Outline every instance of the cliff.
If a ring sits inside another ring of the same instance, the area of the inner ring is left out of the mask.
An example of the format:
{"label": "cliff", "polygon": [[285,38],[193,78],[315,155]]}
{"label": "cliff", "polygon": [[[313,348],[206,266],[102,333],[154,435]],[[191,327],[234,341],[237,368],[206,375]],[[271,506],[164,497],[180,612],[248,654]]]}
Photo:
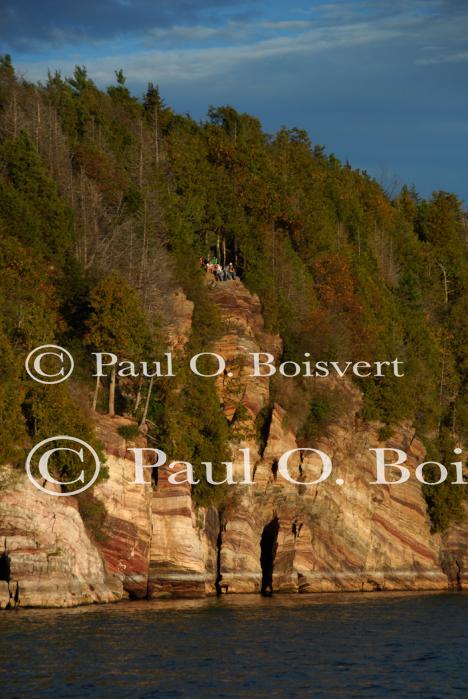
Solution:
{"label": "cliff", "polygon": [[[378,425],[366,424],[358,416],[362,396],[352,384],[342,380],[346,409],[314,444],[332,458],[335,473],[345,482],[338,486],[334,477],[316,486],[289,483],[276,473],[281,454],[299,445],[282,406],[274,404],[264,446],[260,451],[253,429],[257,415],[270,401],[269,378],[250,378],[238,357],[248,352],[267,351],[280,356],[281,338],[264,331],[260,302],[238,281],[220,284],[210,292],[225,320],[225,331],[213,350],[226,358],[231,377],[221,376],[217,387],[226,416],[231,421],[240,402],[244,406],[246,418],[234,453],[250,448],[254,484],[229,486],[227,496],[219,507],[196,508],[187,485],[170,485],[167,472],[161,468],[156,487],[131,484],[134,471],[126,449],[131,445],[117,434],[118,425],[129,423],[123,418],[97,417],[97,432],[107,451],[109,479],[95,488],[95,496],[105,504],[107,516],[102,539],[98,543],[87,531],[74,498],[54,498],[35,490],[23,473],[5,467],[0,493],[0,606],[65,606],[93,602],[108,602],[128,597],[187,596],[264,591],[297,592],[357,590],[406,590],[466,588],[468,583],[468,541],[466,525],[453,526],[443,537],[432,534],[420,485],[414,478],[401,485],[377,486],[368,484],[376,476],[368,448],[379,446]],[[424,449],[409,425],[403,425],[386,445],[406,450],[411,472],[424,458]],[[193,306],[182,297],[178,301],[179,312],[171,332],[173,345],[181,348],[188,336]],[[316,456],[301,452],[291,459],[291,476],[304,482],[318,477]],[[242,464],[237,458],[234,471],[242,478]]]}
{"label": "cliff", "polygon": [[3,471],[3,480],[0,492],[0,608],[16,606],[67,607],[85,603],[114,601],[122,597],[123,589],[119,581],[108,574],[101,554],[87,532],[79,512],[75,498],[61,498],[53,497],[39,491],[31,484],[26,475],[8,468]]}
{"label": "cliff", "polygon": [[[255,439],[242,439],[235,450],[249,447],[255,480],[252,486],[231,486],[221,514],[219,548],[218,589],[222,592],[259,592],[268,582],[268,558],[272,557],[272,586],[275,591],[299,592],[395,589],[442,589],[462,583],[445,559],[453,560],[453,552],[457,551],[457,572],[466,556],[466,528],[452,529],[452,555],[443,547],[440,537],[432,535],[420,484],[413,478],[405,484],[392,486],[373,486],[368,483],[376,477],[368,447],[380,445],[377,426],[362,423],[357,417],[361,402],[359,391],[346,381],[346,412],[316,443],[316,447],[328,453],[345,485],[339,486],[331,479],[316,486],[294,485],[277,476],[276,467],[281,454],[298,446],[295,435],[287,426],[287,417],[279,405],[274,406],[265,449],[261,455]],[[233,379],[220,378],[218,387],[227,417],[231,419],[240,396],[252,423],[269,399],[269,379],[248,377],[237,360],[245,352],[268,351],[279,354],[281,339],[264,332],[259,302],[238,281],[218,285],[212,292],[214,300],[221,309],[227,330],[213,350],[226,358]],[[387,445],[406,450],[410,472],[424,459],[424,449],[409,426],[402,426],[398,433]],[[306,481],[317,477],[313,459],[297,457],[291,476]],[[197,522],[197,543],[210,534],[202,519]],[[176,567],[170,569],[173,580],[177,578]],[[240,462],[236,469],[241,479],[242,473]],[[211,559],[205,573],[209,580]],[[195,570],[200,573],[198,553]],[[157,551],[158,543],[155,538],[152,549]],[[187,508],[187,518],[195,518]],[[183,587],[182,575],[177,582]],[[156,498],[165,500],[161,492]]]}

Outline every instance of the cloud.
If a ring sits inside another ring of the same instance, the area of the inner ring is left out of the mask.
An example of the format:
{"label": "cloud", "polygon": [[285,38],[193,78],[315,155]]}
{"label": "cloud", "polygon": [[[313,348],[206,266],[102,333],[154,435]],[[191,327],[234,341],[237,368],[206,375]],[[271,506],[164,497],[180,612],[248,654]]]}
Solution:
{"label": "cloud", "polygon": [[0,39],[15,50],[28,50],[33,46],[37,49],[53,46],[62,46],[67,43],[102,41],[133,33],[144,33],[148,27],[170,27],[183,21],[189,24],[196,24],[200,18],[209,14],[214,21],[217,15],[226,12],[233,14],[242,12],[245,16],[251,15],[258,0],[80,0],[80,2],[65,2],[61,0],[2,0],[2,20],[0,24]]}
{"label": "cloud", "polygon": [[[280,36],[233,45],[224,45],[205,48],[163,49],[134,51],[129,55],[124,52],[92,59],[92,73],[98,81],[107,80],[111,77],[116,66],[123,65],[129,82],[152,80],[156,72],[161,81],[183,81],[207,78],[214,75],[226,74],[239,68],[241,64],[300,54],[309,56],[327,51],[396,38],[402,34],[402,28],[385,24],[380,26],[364,23],[356,23],[345,26],[317,27],[310,28],[293,36]],[[180,42],[196,36],[222,38],[223,30],[212,30],[207,27],[176,27],[168,31],[168,42],[178,38]],[[37,79],[40,73],[45,74],[47,68],[51,67],[49,61],[38,61],[29,69],[20,60],[17,67],[27,70],[27,79]],[[159,36],[159,30],[153,32],[152,36],[157,40]],[[74,63],[68,62],[70,68]],[[62,68],[65,62],[61,61]]]}
{"label": "cloud", "polygon": [[[195,4],[198,12],[212,10],[214,5],[227,9],[240,8],[243,2],[210,0],[161,0],[157,3],[140,0],[103,0],[99,3],[82,0],[79,15],[91,4],[101,19],[111,8],[123,10],[124,14],[113,17],[113,32],[129,11],[133,19],[129,26],[140,27],[135,36],[120,36],[110,43],[97,32],[97,25],[93,26],[94,46],[70,43],[55,64],[53,56],[58,53],[50,50],[47,59],[42,59],[40,53],[24,61],[15,57],[15,62],[20,70],[30,80],[44,79],[48,69],[59,68],[68,75],[76,63],[86,63],[92,76],[102,85],[112,81],[115,67],[124,67],[129,84],[140,89],[146,81],[156,79],[165,84],[224,77],[242,72],[250,64],[302,56],[303,66],[309,65],[314,56],[327,55],[333,61],[333,52],[374,44],[378,50],[390,43],[405,43],[411,50],[403,53],[412,57],[413,64],[421,66],[466,61],[468,54],[466,26],[457,13],[458,0],[415,0],[410,5],[404,0],[377,3],[365,0],[307,4],[307,11],[313,10],[316,14],[303,19],[255,16],[232,19],[230,13],[215,24],[210,13],[192,24]],[[54,27],[47,35],[57,46],[66,41],[72,29]],[[155,14],[146,15],[149,3],[163,19],[158,27],[152,24]],[[77,7],[61,12],[69,21]],[[145,9],[145,26],[141,27],[141,18],[137,15]],[[74,41],[79,41],[79,27],[74,26]],[[15,7],[30,5],[24,0],[17,0]],[[56,0],[47,0],[42,5],[57,6]],[[384,74],[392,71],[390,67],[381,67]],[[91,16],[86,20],[92,24],[96,17]],[[180,22],[184,15],[188,21]]]}
{"label": "cloud", "polygon": [[[70,75],[75,64],[86,64],[91,77],[102,87],[114,81],[114,69],[122,67],[131,90],[140,95],[148,81],[158,82],[166,101],[177,110],[202,119],[209,104],[233,104],[236,108],[258,115],[270,132],[285,124],[308,129],[314,142],[324,143],[341,158],[374,172],[384,165],[426,193],[435,186],[460,192],[464,185],[464,168],[468,156],[464,126],[467,103],[464,88],[468,43],[468,1],[462,0],[338,0],[334,2],[295,0],[291,5],[282,0],[150,0],[85,0],[73,7],[46,0],[41,3],[7,0],[7,7],[24,12],[24,23],[15,18],[11,37],[25,49],[13,56],[15,66],[30,80],[45,79],[48,68]],[[41,52],[30,49],[39,41]],[[4,22],[0,34],[8,35]]]}
{"label": "cloud", "polygon": [[156,27],[148,29],[143,36],[141,44],[148,47],[156,44],[159,48],[188,47],[195,44],[202,45],[207,45],[215,43],[224,45],[245,41],[256,33],[257,25],[242,21],[230,21],[217,27],[198,24],[194,25],[177,25],[167,28]]}
{"label": "cloud", "polygon": [[292,30],[305,29],[311,26],[311,22],[306,20],[287,20],[285,21],[271,21],[263,22],[262,26],[268,29],[281,30]]}
{"label": "cloud", "polygon": [[[385,31],[396,33],[431,23],[440,24],[454,18],[465,31],[468,3],[464,0],[386,0],[341,0],[334,2],[321,2],[306,0],[297,0],[294,9],[284,7],[284,3],[273,0],[217,0],[82,0],[78,3],[65,3],[61,0],[3,0],[3,20],[0,24],[0,39],[16,53],[55,53],[59,50],[72,51],[74,46],[105,52],[108,44],[107,54],[118,52],[125,43],[131,43],[133,50],[155,48],[184,50],[198,46],[202,49],[216,45],[225,47],[228,52],[232,45],[258,42],[259,49],[264,42],[287,36],[306,39],[325,32],[351,33],[354,29],[372,33]],[[451,45],[451,54],[458,55],[464,47]],[[437,62],[436,57],[422,56],[421,62]]]}
{"label": "cloud", "polygon": [[[421,65],[433,65],[445,63],[456,63],[461,62],[468,61],[468,50],[452,53],[435,55],[431,57],[417,59],[417,63]],[[436,52],[439,47],[435,47]]]}

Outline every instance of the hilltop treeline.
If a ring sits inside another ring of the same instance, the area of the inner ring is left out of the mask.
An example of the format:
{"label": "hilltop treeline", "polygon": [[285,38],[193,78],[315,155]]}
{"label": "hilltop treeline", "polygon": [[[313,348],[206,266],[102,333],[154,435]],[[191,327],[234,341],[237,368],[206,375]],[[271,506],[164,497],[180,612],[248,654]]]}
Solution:
{"label": "hilltop treeline", "polygon": [[[116,71],[116,82],[105,91],[98,89],[82,66],[69,78],[50,73],[46,84],[33,85],[16,75],[8,55],[0,61],[0,246],[1,460],[21,460],[27,446],[58,431],[92,438],[90,410],[132,415],[147,428],[149,437],[180,459],[221,461],[236,428],[223,418],[211,383],[180,372],[176,382],[151,386],[128,380],[100,386],[89,384],[89,351],[112,351],[128,359],[140,359],[163,349],[173,310],[173,291],[180,285],[196,306],[189,352],[209,347],[223,325],[212,304],[197,259],[209,253],[235,264],[246,286],[260,296],[267,327],[282,334],[285,359],[300,360],[305,351],[317,359],[371,361],[398,358],[405,362],[405,378],[362,379],[363,420],[380,420],[383,437],[391,435],[401,421],[410,420],[433,456],[450,463],[455,443],[465,441],[468,422],[468,347],[467,328],[468,296],[467,229],[461,203],[453,194],[438,191],[428,201],[406,186],[391,199],[370,175],[344,164],[300,130],[284,128],[272,136],[264,132],[258,119],[229,107],[210,108],[203,123],[173,112],[151,83],[140,100],[129,93],[122,70]],[[276,385],[277,398],[289,410],[298,433],[307,442],[339,409],[340,397],[322,394],[298,381],[293,391]],[[23,364],[27,352],[46,341],[65,344],[78,359],[78,374],[73,384],[42,388],[26,379]],[[426,493],[435,528],[443,529],[460,511],[462,489],[445,484]],[[194,493],[200,502],[213,497],[205,484]],[[59,463],[56,468],[72,472],[73,465]]]}

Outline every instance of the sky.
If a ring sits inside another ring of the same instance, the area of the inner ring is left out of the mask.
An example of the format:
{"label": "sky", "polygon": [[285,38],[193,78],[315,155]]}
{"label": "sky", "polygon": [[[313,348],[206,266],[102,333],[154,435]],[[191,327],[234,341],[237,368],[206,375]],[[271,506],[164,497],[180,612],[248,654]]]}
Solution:
{"label": "sky", "polygon": [[168,106],[203,120],[210,105],[229,105],[259,117],[269,134],[283,126],[307,129],[313,143],[323,144],[328,151],[375,176],[392,195],[404,183],[414,186],[423,197],[438,189],[453,191],[468,204],[468,179],[465,172],[468,159],[468,0],[270,0],[81,0],[72,3],[61,0],[0,0],[0,53],[11,53],[16,69],[29,81],[46,80],[48,69],[70,76],[76,64],[85,65],[91,78],[102,88],[114,82],[114,70],[122,68],[133,93],[141,96],[149,80],[157,84]]}

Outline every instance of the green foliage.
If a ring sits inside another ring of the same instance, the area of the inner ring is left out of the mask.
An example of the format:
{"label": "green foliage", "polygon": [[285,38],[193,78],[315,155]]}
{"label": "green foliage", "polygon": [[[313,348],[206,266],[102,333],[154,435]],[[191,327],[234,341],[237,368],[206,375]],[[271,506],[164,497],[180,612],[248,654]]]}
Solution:
{"label": "green foliage", "polygon": [[85,491],[77,496],[79,511],[88,532],[97,543],[105,543],[108,538],[105,528],[107,513],[104,503],[97,498],[91,491]]}
{"label": "green foliage", "polygon": [[58,326],[58,299],[50,271],[42,259],[32,255],[30,249],[23,247],[12,235],[3,237],[0,242],[0,300],[4,330],[16,352],[26,352],[53,338]]}
{"label": "green foliage", "polygon": [[[346,397],[339,385],[334,387],[304,378],[299,379],[295,382],[276,374],[273,378],[271,389],[271,397],[272,401],[280,404],[286,411],[285,419],[287,426],[297,434],[298,443],[303,446],[313,446],[314,442],[323,435],[327,433],[329,425],[334,421],[339,419],[345,408]],[[264,421],[268,424],[271,419],[270,411],[266,411],[260,419],[259,426],[260,430]]]}
{"label": "green foliage", "polygon": [[[70,392],[70,388],[63,384],[49,385],[42,385],[31,382],[22,406],[28,432],[34,444],[55,435],[67,435],[84,440],[98,452],[101,465],[98,481],[105,480],[108,474],[105,465],[105,455],[100,444],[96,439],[88,417],[75,398]],[[84,464],[73,454],[62,450],[50,457],[49,464],[50,471],[58,480],[67,481],[73,481],[84,471],[88,482],[94,470],[94,464],[88,461]],[[77,489],[75,484],[71,489]]]}
{"label": "green foliage", "polygon": [[117,430],[118,434],[126,440],[131,441],[135,439],[140,435],[140,431],[137,425],[120,425]]}
{"label": "green foliage", "polygon": [[165,389],[156,390],[151,406],[149,416],[153,425],[150,434],[161,449],[167,453],[170,459],[188,461],[194,465],[195,477],[200,479],[200,483],[194,486],[193,493],[196,504],[205,505],[222,496],[223,488],[219,486],[214,487],[206,482],[204,469],[199,467],[202,461],[212,461],[214,478],[222,481],[225,477],[225,469],[220,462],[231,460],[231,454],[228,446],[229,434],[229,425],[220,407],[213,380],[196,376],[189,370],[181,366],[177,371],[177,377],[166,383]]}
{"label": "green foliage", "polygon": [[[466,486],[455,485],[450,482],[456,479],[455,467],[450,463],[463,457],[453,455],[453,451],[455,444],[454,440],[447,429],[443,429],[436,443],[425,442],[428,450],[426,460],[432,460],[444,464],[448,472],[447,478],[441,483],[437,485],[423,485],[423,492],[427,502],[429,515],[431,519],[433,530],[440,532],[446,531],[452,521],[463,522],[465,515],[464,502],[466,502],[467,494]],[[434,465],[425,468],[424,475],[426,480],[436,482],[440,477],[440,469]]]}
{"label": "green foliage", "polygon": [[[179,284],[194,304],[193,329],[187,355],[209,349],[225,328],[196,263],[199,255],[214,254],[234,262],[246,286],[260,296],[266,327],[280,333],[284,344],[283,359],[300,360],[306,351],[316,360],[372,361],[397,358],[404,362],[404,378],[355,379],[364,396],[362,418],[383,422],[382,436],[404,419],[413,422],[419,435],[439,446],[447,431],[461,441],[468,437],[468,265],[466,251],[466,222],[460,201],[448,192],[436,192],[426,201],[406,186],[392,201],[369,175],[341,162],[299,129],[282,129],[272,137],[264,133],[259,120],[228,105],[210,108],[204,123],[176,114],[164,104],[158,89],[151,82],[141,102],[129,93],[122,69],[116,71],[116,84],[101,92],[80,65],[68,79],[51,73],[46,86],[33,87],[16,76],[9,55],[0,60],[0,127],[4,137],[0,147],[0,305],[2,316],[0,351],[9,365],[2,378],[2,397],[13,407],[0,426],[12,439],[5,438],[5,458],[14,458],[14,445],[28,439],[19,412],[25,413],[29,438],[59,417],[45,397],[43,411],[14,357],[41,343],[64,339],[78,357],[77,376],[86,376],[83,346],[136,359],[154,353],[154,326],[171,320],[170,290]],[[228,455],[228,440],[250,428],[240,397],[230,430],[215,394],[214,382],[179,370],[176,381],[156,382],[149,404],[150,435],[176,459],[220,461]],[[304,440],[313,440],[338,413],[344,398],[305,387],[301,379],[283,382],[275,376],[272,398],[288,410],[288,419]],[[458,511],[452,490],[444,487],[428,490],[429,513],[439,529]],[[131,379],[122,383],[120,409],[129,410],[137,388]],[[257,420],[256,431],[262,449],[271,414],[268,408]],[[209,502],[213,491],[203,483],[193,493],[199,502]],[[77,405],[76,396],[57,395],[58,400]]]}
{"label": "green foliage", "polygon": [[2,208],[2,217],[6,225],[23,244],[30,246],[35,254],[62,264],[69,254],[73,243],[73,233],[71,212],[60,197],[57,186],[42,163],[38,153],[27,132],[21,131],[17,139],[5,141],[0,147],[0,171],[8,182],[1,188],[0,201]]}
{"label": "green foliage", "polygon": [[122,276],[115,272],[100,281],[90,292],[90,314],[87,323],[88,331],[86,342],[98,352],[112,352],[123,358],[138,358],[142,356],[142,352],[149,341],[149,330],[148,325],[139,295]]}
{"label": "green foliage", "polygon": [[309,446],[324,434],[329,424],[339,416],[339,409],[340,403],[335,392],[329,392],[323,393],[319,392],[312,396],[304,419],[298,431],[298,444],[302,446]]}
{"label": "green foliage", "polygon": [[389,425],[388,424],[379,428],[378,433],[378,437],[379,441],[384,442],[389,439],[393,436],[395,432],[393,428]]}
{"label": "green foliage", "polygon": [[16,463],[23,454],[22,449],[25,445],[27,440],[24,420],[21,410],[22,401],[24,396],[24,386],[21,384],[19,362],[7,337],[0,326],[0,463],[5,464],[11,462]]}
{"label": "green foliage", "polygon": [[[17,138],[4,141],[0,148],[0,271],[0,308],[2,320],[0,331],[0,444],[0,461],[18,463],[24,460],[25,452],[37,441],[60,433],[80,437],[95,445],[89,421],[76,399],[62,386],[44,387],[25,379],[24,360],[31,349],[46,343],[54,343],[66,327],[59,308],[71,290],[71,276],[64,283],[64,266],[69,262],[73,237],[70,212],[59,195],[58,188],[48,172],[29,136],[22,131]],[[61,457],[53,456],[53,468],[57,475],[72,476],[77,473],[78,464],[64,452]],[[100,477],[106,477],[104,468]]]}

